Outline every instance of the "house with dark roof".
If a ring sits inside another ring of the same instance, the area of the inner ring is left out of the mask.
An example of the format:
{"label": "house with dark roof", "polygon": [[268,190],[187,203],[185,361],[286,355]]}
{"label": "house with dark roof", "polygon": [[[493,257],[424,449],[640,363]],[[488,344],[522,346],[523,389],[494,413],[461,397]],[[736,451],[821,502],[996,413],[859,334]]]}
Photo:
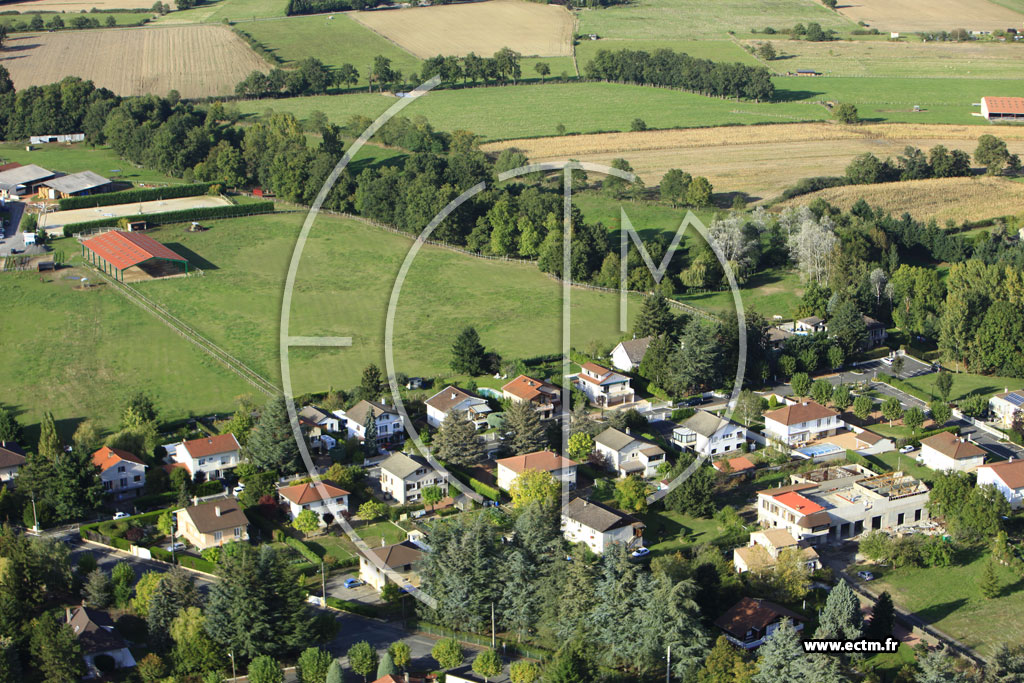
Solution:
{"label": "house with dark roof", "polygon": [[1001,426],[1005,428],[1010,428],[1013,424],[1014,419],[1016,415],[1024,410],[1024,390],[1017,390],[1011,391],[1007,389],[1002,393],[998,394],[991,397],[989,401],[989,408],[998,421]]}
{"label": "house with dark roof", "polygon": [[834,435],[837,431],[846,427],[845,422],[840,419],[838,412],[811,400],[805,401],[784,406],[768,412],[764,416],[765,423],[764,434],[769,440],[792,446],[804,444],[822,437]]}
{"label": "house with dark roof", "polygon": [[614,544],[622,544],[631,549],[643,545],[643,532],[645,525],[638,518],[600,503],[580,497],[570,501],[561,511],[561,527],[564,537],[571,543],[584,543],[594,552],[599,554]]}
{"label": "house with dark roof", "polygon": [[806,335],[815,334],[826,330],[826,324],[824,320],[817,316],[809,316],[809,317],[797,320],[793,324],[793,333],[801,335]]}
{"label": "house with dark roof", "polygon": [[764,643],[766,638],[776,630],[784,619],[790,619],[795,630],[802,631],[806,620],[803,616],[775,603],[756,598],[744,597],[715,621],[715,626],[721,630],[730,642],[746,650],[755,649]]}
{"label": "house with dark roof", "polygon": [[380,463],[380,483],[382,491],[391,496],[399,505],[421,500],[423,489],[432,486],[439,486],[445,491],[447,484],[444,476],[433,468],[425,459],[418,455],[412,455],[396,451]]}
{"label": "house with dark roof", "polygon": [[100,475],[105,491],[112,494],[116,500],[120,500],[139,495],[144,485],[147,466],[142,459],[130,452],[105,446],[92,454],[92,463],[101,469]]}
{"label": "house with dark roof", "polygon": [[697,410],[691,417],[684,420],[680,426],[673,430],[672,441],[682,450],[688,450],[699,455],[712,456],[740,450],[747,441],[747,430],[739,424],[704,410]]}
{"label": "house with dark roof", "polygon": [[224,498],[198,504],[175,510],[177,535],[201,551],[211,547],[218,547],[230,542],[248,540],[248,521],[237,500],[233,498]]}
{"label": "house with dark roof", "polygon": [[649,345],[653,337],[649,336],[648,337],[636,338],[620,342],[615,346],[610,355],[613,367],[624,372],[632,372],[638,369],[643,360]]}
{"label": "house with dark roof", "polygon": [[549,451],[538,451],[496,460],[498,487],[508,492],[516,478],[525,471],[532,470],[548,472],[556,479],[568,485],[570,489],[575,488],[576,483],[577,463],[569,459]]}
{"label": "house with dark roof", "polygon": [[400,446],[405,440],[405,432],[403,419],[397,409],[383,402],[362,400],[346,410],[335,411],[335,415],[343,419],[346,433],[348,438],[355,438],[362,442],[366,437],[366,429],[370,414],[373,413],[376,432],[376,443],[382,448]]}
{"label": "house with dark roof", "polygon": [[862,316],[864,322],[867,335],[866,341],[864,345],[867,348],[874,348],[884,343],[888,335],[885,324],[867,315]]}
{"label": "house with dark roof", "polygon": [[306,405],[298,413],[300,420],[305,420],[311,427],[315,427],[321,433],[337,433],[342,431],[342,419],[330,412],[313,405]]}
{"label": "house with dark roof", "polygon": [[977,468],[977,486],[993,485],[1002,493],[1009,503],[1012,509],[1019,509],[1024,506],[1024,460],[1012,459],[1008,461],[982,465]]}
{"label": "house with dark roof", "polygon": [[112,660],[115,669],[123,669],[135,667],[136,663],[124,638],[118,634],[108,613],[100,610],[83,606],[76,608],[67,608],[66,613],[66,620],[81,648],[87,671],[85,678],[95,678],[101,676],[101,671],[96,662],[97,658],[107,657]]}
{"label": "house with dark roof", "polygon": [[6,485],[14,480],[20,469],[26,462],[26,458],[24,453],[20,447],[15,443],[10,441],[0,441],[0,482]]}
{"label": "house with dark roof", "polygon": [[209,480],[222,478],[228,469],[232,469],[237,466],[240,461],[240,446],[233,433],[209,436],[183,442],[176,445],[173,457],[174,461],[184,466],[194,478],[202,476]]}
{"label": "house with dark roof", "polygon": [[634,473],[644,477],[655,476],[658,466],[665,462],[666,455],[663,448],[645,439],[633,436],[628,428],[625,432],[610,427],[595,437],[595,451],[603,461],[606,467],[624,477]]}
{"label": "house with dark roof", "polygon": [[[360,556],[360,578],[380,592],[390,579],[400,586],[410,585],[418,588],[419,578],[414,566],[424,555],[424,548],[410,540],[406,540],[396,544],[370,549],[369,554],[374,557]],[[387,573],[379,564],[399,576],[396,582],[394,577],[389,577]]]}
{"label": "house with dark roof", "polygon": [[335,514],[332,507],[340,514],[347,513],[349,504],[349,492],[326,480],[321,480],[319,485],[312,481],[305,483],[279,487],[278,494],[281,502],[288,507],[290,519],[294,520],[303,510],[310,510],[317,514],[321,526],[327,526],[326,517],[334,518]]}
{"label": "house with dark roof", "polygon": [[54,177],[55,173],[34,164],[19,165],[0,172],[0,184],[6,188],[2,197],[7,198],[35,194],[42,183]]}
{"label": "house with dark roof", "polygon": [[987,452],[977,445],[971,442],[965,437],[956,435],[949,432],[941,432],[921,440],[921,450],[919,458],[922,464],[932,469],[940,471],[973,471],[984,463]]}
{"label": "house with dark roof", "polygon": [[633,402],[635,393],[630,384],[630,378],[589,361],[582,365],[579,373],[575,376],[574,381],[575,386],[586,395],[589,401],[596,406],[605,407]]}
{"label": "house with dark roof", "polygon": [[487,400],[450,385],[425,400],[427,421],[431,427],[439,428],[450,413],[465,413],[478,429],[487,429],[487,419],[491,411]]}
{"label": "house with dark roof", "polygon": [[551,418],[560,405],[561,390],[555,385],[523,375],[519,376],[502,386],[503,397],[516,403],[527,402],[533,404],[543,420]]}

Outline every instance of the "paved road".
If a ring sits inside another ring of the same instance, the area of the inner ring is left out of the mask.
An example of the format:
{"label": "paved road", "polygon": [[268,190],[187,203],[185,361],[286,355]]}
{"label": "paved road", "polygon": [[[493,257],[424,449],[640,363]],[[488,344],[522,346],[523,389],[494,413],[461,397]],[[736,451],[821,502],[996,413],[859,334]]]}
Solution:
{"label": "paved road", "polygon": [[4,256],[9,255],[12,248],[24,252],[25,248],[24,239],[24,233],[17,231],[25,205],[21,202],[6,202],[5,207],[9,213],[10,221],[10,225],[0,229],[0,256]]}
{"label": "paved road", "polygon": [[[79,557],[86,552],[91,553],[96,559],[99,567],[109,573],[118,562],[128,562],[134,570],[137,578],[141,577],[144,572],[149,571],[167,572],[170,568],[170,564],[138,558],[128,553],[101,545],[78,540],[70,543],[71,551],[71,556],[70,560],[73,567],[77,565]],[[204,594],[213,586],[213,580],[199,573],[190,572],[196,579],[196,585]]]}

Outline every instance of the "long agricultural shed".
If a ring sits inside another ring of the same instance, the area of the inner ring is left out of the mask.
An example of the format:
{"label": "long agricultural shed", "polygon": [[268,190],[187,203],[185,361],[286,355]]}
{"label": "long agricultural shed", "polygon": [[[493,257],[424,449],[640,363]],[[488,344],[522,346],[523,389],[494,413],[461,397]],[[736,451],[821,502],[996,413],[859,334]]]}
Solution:
{"label": "long agricultural shed", "polygon": [[113,230],[82,241],[83,257],[106,273],[123,282],[123,274],[126,269],[151,260],[159,260],[180,263],[188,273],[188,260],[147,235]]}

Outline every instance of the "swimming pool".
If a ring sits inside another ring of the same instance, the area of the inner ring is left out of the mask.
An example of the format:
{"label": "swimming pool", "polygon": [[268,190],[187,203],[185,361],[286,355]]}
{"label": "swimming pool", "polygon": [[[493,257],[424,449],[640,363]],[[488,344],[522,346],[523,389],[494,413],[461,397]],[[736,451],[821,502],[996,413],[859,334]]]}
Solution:
{"label": "swimming pool", "polygon": [[817,444],[803,447],[795,450],[797,453],[809,458],[815,458],[819,457],[843,450],[835,445],[826,443],[822,444]]}

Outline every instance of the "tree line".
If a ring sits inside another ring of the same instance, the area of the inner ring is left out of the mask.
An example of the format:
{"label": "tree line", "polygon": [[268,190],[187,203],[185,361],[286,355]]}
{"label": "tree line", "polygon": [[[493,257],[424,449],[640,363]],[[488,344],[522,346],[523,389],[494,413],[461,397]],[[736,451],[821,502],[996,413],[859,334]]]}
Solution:
{"label": "tree line", "polygon": [[710,96],[744,98],[759,101],[773,99],[774,90],[769,71],[762,66],[750,66],[737,63],[724,63],[698,58],[668,49],[660,49],[652,52],[623,49],[618,51],[601,50],[587,65],[585,72],[590,79],[674,88]]}

